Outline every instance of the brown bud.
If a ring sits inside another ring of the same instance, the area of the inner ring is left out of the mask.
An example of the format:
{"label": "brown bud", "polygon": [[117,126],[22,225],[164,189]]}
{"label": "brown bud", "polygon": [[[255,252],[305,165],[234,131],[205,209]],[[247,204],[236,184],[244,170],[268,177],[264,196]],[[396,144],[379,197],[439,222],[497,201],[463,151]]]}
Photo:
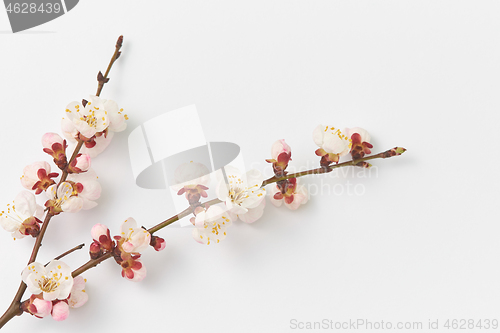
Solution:
{"label": "brown bud", "polygon": [[94,241],[90,246],[89,254],[90,254],[91,259],[95,259],[99,258],[102,254],[102,252],[100,244],[98,242]]}
{"label": "brown bud", "polygon": [[116,43],[116,48],[120,49],[122,47],[123,41],[123,35],[119,36],[119,37]]}
{"label": "brown bud", "polygon": [[163,238],[156,236],[153,235],[151,238],[150,244],[156,251],[160,251],[164,249],[166,244],[165,240]]}
{"label": "brown bud", "polygon": [[382,157],[385,158],[396,156],[398,156],[402,154],[406,151],[406,149],[401,147],[395,147],[382,153]]}
{"label": "brown bud", "polygon": [[361,167],[365,168],[369,168],[373,166],[370,163],[363,161],[358,163],[355,165]]}

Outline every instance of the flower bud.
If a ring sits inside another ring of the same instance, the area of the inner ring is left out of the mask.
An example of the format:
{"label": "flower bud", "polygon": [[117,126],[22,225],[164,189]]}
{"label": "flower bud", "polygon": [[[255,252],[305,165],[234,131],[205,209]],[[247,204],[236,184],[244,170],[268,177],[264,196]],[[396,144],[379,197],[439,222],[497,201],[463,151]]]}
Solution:
{"label": "flower bud", "polygon": [[277,182],[277,185],[272,188],[271,193],[271,201],[275,206],[280,207],[284,201],[286,207],[292,210],[298,209],[300,205],[307,203],[309,196],[308,192],[305,186],[299,184],[299,179],[295,178],[291,178],[283,181]]}
{"label": "flower bud", "polygon": [[190,205],[193,205],[199,202],[200,198],[203,197],[205,198],[209,196],[208,195],[206,191],[209,188],[203,185],[198,185],[192,184],[194,185],[187,185],[180,189],[177,193],[177,195],[180,195],[185,194],[185,197],[188,201]]}
{"label": "flower bud", "polygon": [[90,254],[91,259],[95,259],[99,258],[102,254],[102,252],[100,244],[98,242],[94,241],[90,246],[89,254]]}
{"label": "flower bud", "polygon": [[53,303],[52,310],[52,316],[54,320],[59,321],[64,321],[69,315],[69,307],[66,301],[57,301]]}
{"label": "flower bud", "polygon": [[280,139],[282,140],[278,140],[272,145],[271,152],[272,159],[273,159],[277,160],[279,155],[282,153],[291,154],[291,149],[289,145],[287,144],[286,143],[284,139]]}
{"label": "flower bud", "polygon": [[287,168],[288,164],[291,159],[291,150],[290,146],[286,143],[284,139],[282,139],[275,142],[272,146],[271,150],[271,154],[272,158],[265,160],[269,163],[273,163],[273,170],[277,178],[278,177],[283,177],[288,173],[284,170]]}
{"label": "flower bud", "polygon": [[402,154],[406,151],[406,149],[401,147],[395,147],[382,153],[383,157],[382,155],[383,158],[387,158],[395,156],[398,156]]}
{"label": "flower bud", "polygon": [[21,308],[22,310],[35,316],[39,318],[43,318],[47,316],[51,313],[52,309],[52,301],[47,301],[43,299],[40,295],[32,295],[27,301],[22,303]]}
{"label": "flower bud", "polygon": [[42,140],[43,151],[52,156],[56,165],[62,170],[66,167],[67,161],[65,150],[67,147],[66,140],[62,139],[58,134],[54,133],[47,133],[43,135]]}
{"label": "flower bud", "polygon": [[[352,144],[350,152],[353,159],[356,160],[362,158],[367,154],[371,153],[370,149],[374,147],[370,142],[370,136],[367,131],[358,127],[350,129],[345,129],[346,134],[351,140]],[[366,167],[366,165],[361,165],[359,166]]]}
{"label": "flower bud", "polygon": [[52,302],[50,301],[46,301],[42,299],[37,298],[33,301],[32,306],[35,308],[32,308],[36,311],[32,314],[36,316],[42,318],[50,314],[52,309]]}
{"label": "flower bud", "polygon": [[35,217],[31,216],[22,222],[20,229],[19,227],[19,232],[24,235],[30,235],[33,237],[37,237],[40,231],[39,223],[41,223],[41,221]]}
{"label": "flower bud", "polygon": [[90,169],[91,164],[91,160],[89,155],[85,154],[78,154],[74,160],[71,163],[68,168],[68,173],[81,173],[85,172]]}
{"label": "flower bud", "polygon": [[140,259],[131,259],[127,261],[125,261],[121,264],[122,268],[122,277],[123,277],[134,282],[138,282],[143,280],[146,276],[147,272],[146,268],[142,263]]}
{"label": "flower bud", "polygon": [[92,228],[91,233],[92,237],[94,240],[96,242],[104,249],[108,251],[112,250],[113,246],[113,242],[111,238],[109,229],[104,225],[98,223]]}
{"label": "flower bud", "polygon": [[151,239],[150,244],[156,251],[160,251],[164,249],[166,247],[166,243],[164,239],[160,237],[156,236],[151,236]]}

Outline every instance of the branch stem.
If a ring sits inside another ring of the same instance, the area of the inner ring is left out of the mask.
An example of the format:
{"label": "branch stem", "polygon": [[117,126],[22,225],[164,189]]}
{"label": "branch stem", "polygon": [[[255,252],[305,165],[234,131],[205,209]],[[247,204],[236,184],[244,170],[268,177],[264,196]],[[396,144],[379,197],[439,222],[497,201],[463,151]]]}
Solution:
{"label": "branch stem", "polygon": [[387,158],[392,156],[387,156],[390,150],[374,155],[355,160],[348,161],[326,167],[322,167],[292,174],[289,174],[283,177],[277,178],[274,176],[264,181],[262,185],[263,186],[276,182],[292,178],[298,178],[307,175],[328,173],[338,168],[346,166],[355,166],[359,163],[365,161],[381,158]]}
{"label": "branch stem", "polygon": [[[83,249],[82,248],[86,245],[83,243],[71,249],[56,257],[52,260],[59,260],[77,250]],[[50,262],[45,265],[46,267]]]}
{"label": "branch stem", "polygon": [[103,79],[99,80],[98,88],[96,94],[99,97],[101,93],[105,83],[107,83],[108,75],[115,61],[117,60],[121,53],[120,52],[121,47],[123,42],[123,36],[120,36],[118,39],[116,44],[114,53],[109,63],[105,73]]}
{"label": "branch stem", "polygon": [[[21,283],[12,302],[7,310],[0,318],[0,329],[10,320],[15,316],[21,315],[23,312],[20,307],[22,298],[25,292],[27,287],[25,283],[22,280]],[[37,237],[29,260],[28,265],[35,261],[40,248],[42,244],[42,240],[47,229],[52,216],[48,211],[43,222],[40,232]],[[102,90],[104,85],[107,81],[109,73],[113,64],[120,55],[119,51],[123,42],[123,36],[120,36],[116,44],[114,53],[109,63],[103,79],[99,80],[98,88],[95,96],[100,96]],[[68,175],[68,168],[72,161],[75,159],[84,143],[82,140],[79,140],[68,163],[63,170],[58,186],[65,181]],[[59,256],[61,258],[70,253],[84,246],[80,245]]]}
{"label": "branch stem", "polygon": [[[326,167],[322,167],[305,171],[287,175],[279,178],[271,177],[263,182],[262,187],[272,183],[291,178],[296,178],[308,175],[317,174],[321,174],[330,172],[334,169],[347,166],[355,166],[359,163],[364,161],[395,156],[398,155],[390,155],[394,149],[364,158],[349,161]],[[187,209],[152,227],[147,230],[150,234],[152,234],[166,227],[184,217],[189,215],[193,211],[192,207],[188,207]],[[72,273],[74,278],[87,270],[96,266],[100,263],[112,257],[112,253],[107,253],[99,258],[90,260]],[[213,199],[202,204],[202,206],[209,206],[223,202],[218,199]]]}

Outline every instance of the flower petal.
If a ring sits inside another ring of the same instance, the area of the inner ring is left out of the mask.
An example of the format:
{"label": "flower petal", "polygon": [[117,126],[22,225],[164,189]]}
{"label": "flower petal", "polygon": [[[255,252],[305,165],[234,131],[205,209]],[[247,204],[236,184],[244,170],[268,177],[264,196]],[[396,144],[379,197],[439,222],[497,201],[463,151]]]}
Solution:
{"label": "flower petal", "polygon": [[8,232],[13,232],[18,231],[21,226],[22,223],[18,221],[13,219],[12,217],[8,217],[4,215],[0,217],[0,226],[5,230]]}
{"label": "flower petal", "polygon": [[80,211],[83,207],[83,202],[82,198],[76,196],[72,196],[61,204],[61,208],[64,212],[73,213]]}
{"label": "flower petal", "polygon": [[66,319],[69,315],[69,307],[67,303],[62,301],[61,302],[57,302],[52,308],[52,316],[54,320],[58,321],[62,321]]}
{"label": "flower petal", "polygon": [[217,196],[219,200],[224,201],[228,198],[229,194],[229,190],[227,185],[224,180],[220,180],[217,186],[216,191]]}
{"label": "flower petal", "polygon": [[33,193],[26,191],[21,191],[16,197],[14,201],[16,213],[20,216],[23,221],[32,216],[33,216],[37,209],[37,206],[35,196]]}
{"label": "flower petal", "polygon": [[35,298],[32,303],[36,308],[36,313],[33,314],[38,317],[43,318],[50,314],[51,314],[52,308],[52,302],[44,300],[37,298]]}
{"label": "flower petal", "polygon": [[36,272],[40,272],[44,273],[45,271],[45,267],[41,264],[37,262],[32,262],[34,263],[29,264],[22,272],[21,276],[23,281],[26,283],[27,283],[27,279],[29,275]]}
{"label": "flower petal", "polygon": [[124,221],[121,226],[121,236],[124,237],[128,237],[133,230],[137,228],[137,224],[134,218],[130,217]]}
{"label": "flower petal", "polygon": [[72,142],[76,142],[76,141],[75,137],[78,135],[78,131],[75,126],[71,120],[66,118],[62,118],[61,125],[61,129],[65,138],[69,141]]}
{"label": "flower petal", "polygon": [[238,215],[238,216],[243,222],[248,223],[252,223],[262,217],[265,205],[266,205],[266,201],[262,200],[261,204],[258,207],[254,208],[248,210],[248,212],[242,215]]}
{"label": "flower petal", "polygon": [[251,169],[253,170],[249,170],[246,174],[246,176],[247,188],[251,188],[255,187],[257,189],[261,187],[264,179],[260,171],[259,171],[255,169]]}
{"label": "flower petal", "polygon": [[77,308],[83,306],[88,300],[88,295],[87,293],[80,290],[81,291],[72,291],[70,298],[68,299],[69,305],[72,308]]}
{"label": "flower petal", "polygon": [[94,158],[104,151],[110,143],[114,135],[114,132],[110,131],[108,131],[106,136],[104,135],[94,138],[95,146],[91,148],[87,148],[84,146],[82,147],[81,152],[87,154],[92,158]]}
{"label": "flower petal", "polygon": [[320,147],[324,146],[323,145],[323,140],[325,131],[324,130],[326,126],[324,126],[320,124],[314,129],[313,134],[313,139],[316,145]]}

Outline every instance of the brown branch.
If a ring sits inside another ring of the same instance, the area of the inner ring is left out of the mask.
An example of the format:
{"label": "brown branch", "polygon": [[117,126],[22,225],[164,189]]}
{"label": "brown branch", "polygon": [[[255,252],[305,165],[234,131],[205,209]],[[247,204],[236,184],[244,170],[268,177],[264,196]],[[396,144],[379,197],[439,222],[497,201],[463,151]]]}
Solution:
{"label": "brown branch", "polygon": [[76,157],[78,154],[84,143],[84,141],[78,138],[77,143],[78,141],[77,145],[74,150],[69,162],[67,164],[63,170],[63,172],[60,180],[57,186],[58,186],[65,181],[68,175],[68,169],[71,163]]}
{"label": "brown branch", "polygon": [[[374,155],[356,160],[353,160],[327,167],[323,167],[287,175],[287,176],[278,178],[272,177],[263,182],[262,187],[272,183],[291,178],[296,178],[313,174],[321,174],[330,172],[334,169],[346,166],[355,166],[359,163],[364,161],[381,158],[386,158],[401,155],[406,149],[397,147],[390,150]],[[154,226],[147,230],[151,235],[161,229],[166,227],[184,217],[188,215],[193,211],[192,207],[188,207],[187,209]],[[112,257],[112,253],[107,253],[99,258],[90,260],[86,263],[74,271],[73,272],[73,278],[96,266],[103,261]],[[210,206],[222,202],[220,199],[213,199],[201,204],[203,206]]]}
{"label": "brown branch", "polygon": [[406,151],[406,149],[398,147],[394,148],[386,151],[375,155],[370,156],[355,160],[353,160],[326,167],[322,167],[315,169],[305,171],[287,175],[283,177],[277,178],[274,176],[264,181],[262,185],[263,186],[276,182],[292,178],[296,178],[301,177],[307,175],[328,173],[334,170],[334,169],[346,166],[355,166],[360,163],[365,161],[382,158],[387,158],[400,155]]}
{"label": "brown branch", "polygon": [[[0,319],[0,329],[10,320],[15,316],[21,315],[23,313],[20,307],[21,303],[20,301],[25,292],[27,287],[25,283],[21,281],[21,283],[15,296],[9,307]],[[123,42],[123,36],[120,36],[116,44],[114,53],[108,66],[104,76],[99,72],[98,80],[99,82],[96,96],[100,96],[102,90],[105,83],[109,81],[107,77],[113,64],[120,55],[121,54],[120,49]],[[36,239],[28,264],[28,265],[35,261],[40,248],[41,247],[43,238],[49,223],[53,215],[47,212],[47,214],[43,223],[39,234]],[[78,143],[71,157],[63,171],[58,186],[65,181],[68,175],[68,167],[78,154],[84,142],[78,139]]]}
{"label": "brown branch", "polygon": [[98,88],[96,94],[96,96],[100,96],[100,95],[105,83],[109,81],[108,75],[114,62],[118,59],[121,54],[120,50],[122,46],[123,42],[123,36],[120,36],[117,41],[116,45],[115,46],[115,51],[109,63],[106,71],[104,75],[104,77],[100,71],[99,71],[97,79],[98,79]]}
{"label": "brown branch", "polygon": [[[86,245],[83,243],[71,249],[56,257],[52,260],[59,260],[77,250],[83,249],[82,248]],[[47,266],[50,262],[44,265]]]}

